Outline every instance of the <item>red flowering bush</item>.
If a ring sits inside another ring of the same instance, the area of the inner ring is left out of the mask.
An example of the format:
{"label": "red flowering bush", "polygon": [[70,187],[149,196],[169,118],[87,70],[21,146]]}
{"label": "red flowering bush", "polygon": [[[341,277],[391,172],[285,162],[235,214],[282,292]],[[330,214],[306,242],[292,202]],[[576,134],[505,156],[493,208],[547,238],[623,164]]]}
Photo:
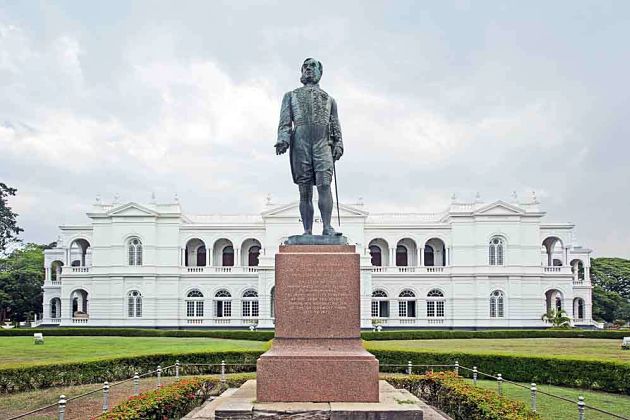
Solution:
{"label": "red flowering bush", "polygon": [[383,378],[398,388],[404,388],[428,403],[438,408],[457,420],[475,419],[480,420],[528,420],[541,419],[538,415],[530,410],[521,402],[505,398],[492,391],[479,388],[465,382],[453,372],[439,372],[422,375],[388,376]]}
{"label": "red flowering bush", "polygon": [[173,384],[132,397],[115,407],[109,412],[94,418],[100,420],[123,420],[146,419],[167,419],[183,417],[194,408],[199,406],[212,394],[218,394],[228,387],[237,387],[247,380],[255,376],[246,375],[229,375],[226,383],[221,383],[217,377],[195,377],[183,379]]}

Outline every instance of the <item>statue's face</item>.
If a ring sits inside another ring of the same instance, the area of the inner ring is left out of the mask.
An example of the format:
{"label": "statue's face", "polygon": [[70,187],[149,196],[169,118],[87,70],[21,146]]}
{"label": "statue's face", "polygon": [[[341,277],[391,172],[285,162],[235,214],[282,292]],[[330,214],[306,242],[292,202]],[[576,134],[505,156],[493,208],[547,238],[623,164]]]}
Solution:
{"label": "statue's face", "polygon": [[321,72],[319,67],[319,63],[313,59],[309,59],[304,62],[302,69],[302,74],[301,79],[302,83],[307,84],[314,83],[318,83],[321,78]]}

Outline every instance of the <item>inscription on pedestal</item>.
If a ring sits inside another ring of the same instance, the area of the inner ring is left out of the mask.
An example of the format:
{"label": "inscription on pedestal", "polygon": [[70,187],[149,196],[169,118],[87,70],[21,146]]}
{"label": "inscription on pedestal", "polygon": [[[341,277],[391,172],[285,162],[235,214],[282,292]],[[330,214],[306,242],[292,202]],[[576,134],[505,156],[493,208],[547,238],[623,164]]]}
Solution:
{"label": "inscription on pedestal", "polygon": [[[358,255],[354,253],[309,253],[305,252],[295,253],[281,252],[276,257],[277,263],[294,269],[284,272],[276,272],[276,293],[278,305],[276,311],[276,329],[278,337],[311,338],[345,338],[358,336],[359,332],[358,326],[360,321],[360,288],[359,279],[350,273],[358,272]],[[316,272],[312,271],[316,266]]]}

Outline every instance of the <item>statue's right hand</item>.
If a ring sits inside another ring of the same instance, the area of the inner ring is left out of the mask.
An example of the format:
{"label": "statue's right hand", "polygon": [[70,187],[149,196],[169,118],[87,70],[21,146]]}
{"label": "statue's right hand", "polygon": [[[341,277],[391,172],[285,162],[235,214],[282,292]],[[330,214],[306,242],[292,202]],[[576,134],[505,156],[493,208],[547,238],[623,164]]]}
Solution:
{"label": "statue's right hand", "polygon": [[275,144],[276,151],[276,155],[280,155],[285,153],[289,147],[289,144],[285,142],[280,142]]}

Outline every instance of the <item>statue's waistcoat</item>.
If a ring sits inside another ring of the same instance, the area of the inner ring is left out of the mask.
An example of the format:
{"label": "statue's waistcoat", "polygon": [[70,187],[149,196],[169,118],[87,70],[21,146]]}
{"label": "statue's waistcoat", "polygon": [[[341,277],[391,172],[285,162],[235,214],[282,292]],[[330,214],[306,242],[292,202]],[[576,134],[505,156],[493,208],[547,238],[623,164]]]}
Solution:
{"label": "statue's waistcoat", "polygon": [[293,116],[293,121],[296,126],[307,124],[328,125],[330,121],[330,116],[332,104],[332,98],[323,90],[316,86],[305,86],[292,91],[291,109]]}

